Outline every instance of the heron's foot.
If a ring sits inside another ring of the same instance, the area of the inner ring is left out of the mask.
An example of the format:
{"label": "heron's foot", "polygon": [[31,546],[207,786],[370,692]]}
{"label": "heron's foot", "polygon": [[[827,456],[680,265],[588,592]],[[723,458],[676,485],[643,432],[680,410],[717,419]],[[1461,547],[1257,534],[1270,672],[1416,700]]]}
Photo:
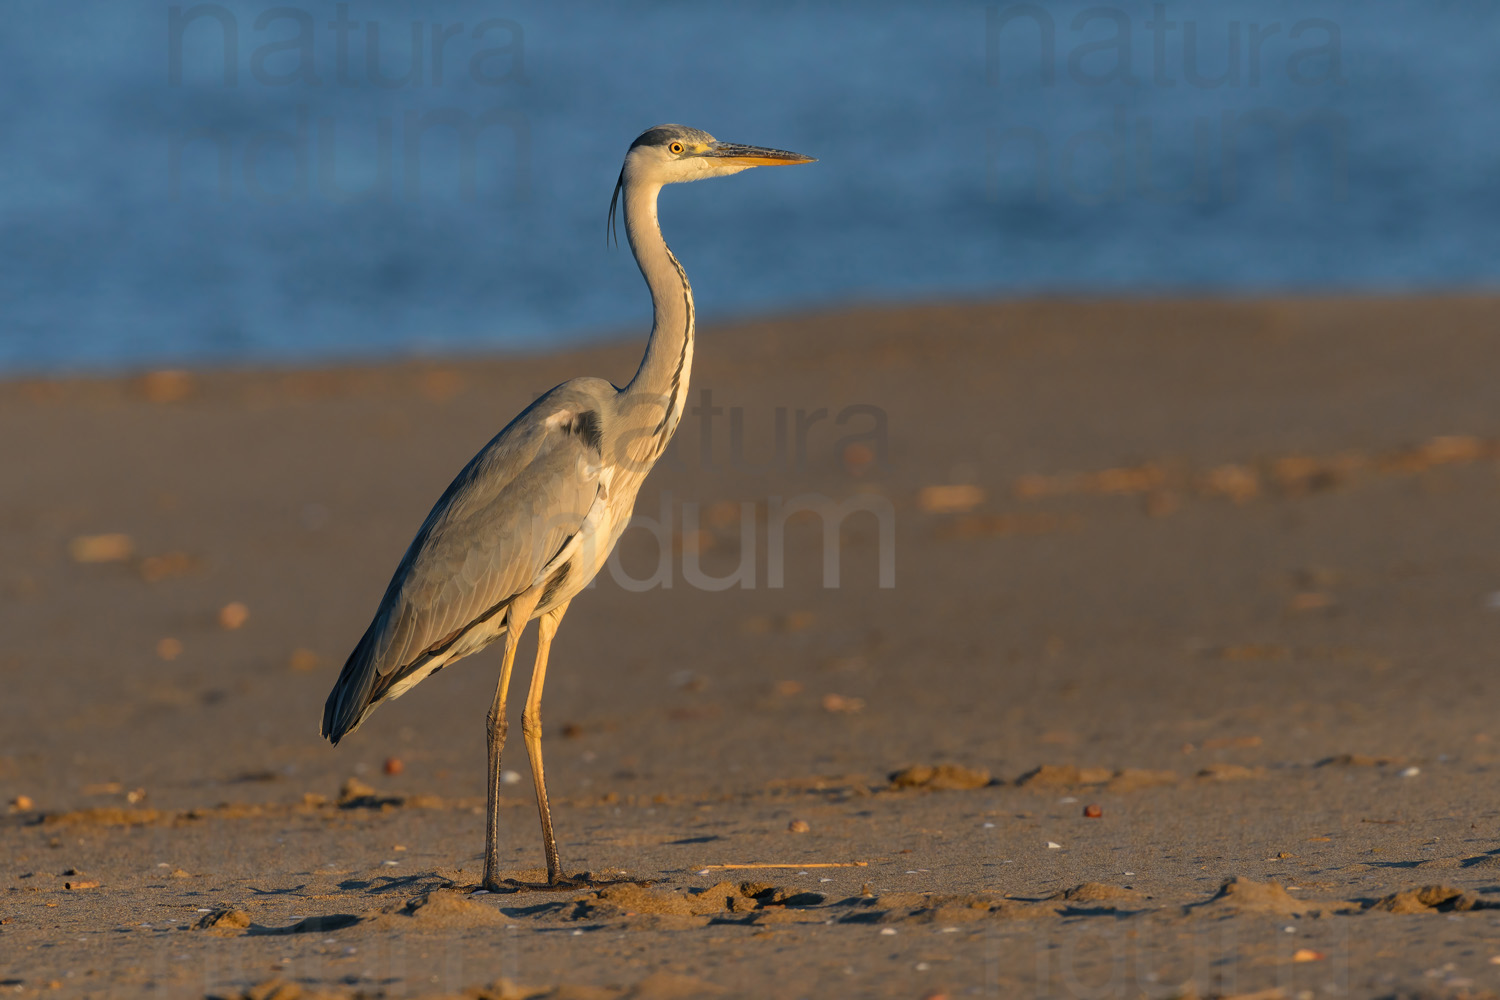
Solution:
{"label": "heron's foot", "polygon": [[585,879],[576,879],[560,878],[556,881],[534,882],[508,878],[493,884],[486,884],[481,887],[491,892],[508,894],[523,892],[569,891],[590,887],[591,883]]}
{"label": "heron's foot", "polygon": [[619,884],[647,884],[634,879],[618,878],[596,878],[593,873],[585,871],[568,876],[557,873],[550,873],[546,882],[530,882],[517,879],[504,879],[499,884],[501,888],[490,890],[510,893],[524,891],[572,891],[596,889]]}
{"label": "heron's foot", "polygon": [[492,893],[509,894],[521,892],[574,891],[605,888],[609,886],[627,884],[646,886],[653,884],[655,880],[645,880],[625,877],[613,878],[600,878],[587,871],[567,876],[557,873],[550,874],[546,882],[533,882],[515,878],[485,879],[478,888]]}
{"label": "heron's foot", "polygon": [[627,877],[622,873],[620,877],[602,877],[591,872],[585,871],[569,876],[558,875],[549,885],[559,889],[598,889],[627,884],[644,887],[654,884],[656,880]]}
{"label": "heron's foot", "polygon": [[482,890],[494,893],[512,893],[518,891],[516,882],[512,879],[503,879],[496,873],[500,870],[498,864],[485,864],[484,872],[478,888]]}

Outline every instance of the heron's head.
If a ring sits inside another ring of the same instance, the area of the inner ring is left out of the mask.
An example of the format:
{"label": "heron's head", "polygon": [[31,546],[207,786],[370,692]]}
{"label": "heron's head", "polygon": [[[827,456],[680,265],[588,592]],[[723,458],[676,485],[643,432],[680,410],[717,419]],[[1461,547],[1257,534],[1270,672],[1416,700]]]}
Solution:
{"label": "heron's head", "polygon": [[693,181],[705,178],[730,175],[752,167],[800,164],[815,161],[812,157],[777,149],[722,142],[706,132],[680,125],[668,124],[651,128],[637,138],[628,151],[622,173],[622,180],[628,183],[642,181],[663,184]]}
{"label": "heron's head", "polygon": [[615,203],[624,185],[644,184],[656,186],[730,175],[753,167],[801,164],[815,162],[815,158],[783,150],[724,142],[701,130],[675,124],[657,125],[643,133],[629,147],[611,203],[610,218],[614,217]]}

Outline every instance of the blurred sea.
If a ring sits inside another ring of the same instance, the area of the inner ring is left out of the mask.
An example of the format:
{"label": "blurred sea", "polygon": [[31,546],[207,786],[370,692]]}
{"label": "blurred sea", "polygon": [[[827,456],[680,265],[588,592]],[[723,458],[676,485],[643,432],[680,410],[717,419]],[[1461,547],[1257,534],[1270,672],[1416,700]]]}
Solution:
{"label": "blurred sea", "polygon": [[235,363],[272,364],[439,353],[543,350],[593,337],[644,333],[650,305],[627,248],[606,249],[604,217],[621,158],[633,136],[656,122],[682,121],[727,139],[805,151],[822,162],[667,190],[661,218],[708,318],[869,301],[1050,294],[1192,294],[1495,288],[1500,278],[1500,3],[1326,2],[904,4],[869,2],[707,4],[354,0],[343,4],[22,2],[9,9],[0,57],[0,370],[38,372]]}

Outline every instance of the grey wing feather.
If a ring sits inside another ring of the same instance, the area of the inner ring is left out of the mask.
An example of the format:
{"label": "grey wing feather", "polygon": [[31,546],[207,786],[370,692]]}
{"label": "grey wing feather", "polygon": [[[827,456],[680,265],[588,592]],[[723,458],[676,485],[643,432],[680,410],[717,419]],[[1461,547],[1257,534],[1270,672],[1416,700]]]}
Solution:
{"label": "grey wing feather", "polygon": [[535,402],[473,458],[435,504],[399,564],[371,624],[350,657],[325,706],[322,732],[334,742],[354,729],[398,681],[479,624],[497,625],[508,601],[534,584],[540,572],[582,525],[598,493],[599,439],[571,432],[554,418],[559,412],[598,413],[593,393],[567,382]]}

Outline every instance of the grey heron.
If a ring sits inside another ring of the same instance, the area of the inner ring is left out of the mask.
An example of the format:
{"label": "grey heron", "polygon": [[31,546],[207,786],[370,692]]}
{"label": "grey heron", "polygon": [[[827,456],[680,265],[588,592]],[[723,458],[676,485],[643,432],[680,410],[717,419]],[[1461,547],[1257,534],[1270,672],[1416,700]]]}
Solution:
{"label": "grey heron", "polygon": [[664,185],[732,174],[752,167],[813,162],[813,158],[781,150],[721,142],[702,130],[667,124],[649,129],[631,143],[608,210],[610,231],[622,196],[627,239],[651,294],[655,317],[643,358],[633,379],[622,389],[601,378],[574,378],[543,394],[488,443],[455,478],[431,510],[401,560],[366,631],[345,663],[326,703],[320,732],[334,744],[355,730],[382,701],[398,697],[439,669],[503,637],[504,653],[496,692],[488,716],[488,811],[482,887],[499,890],[498,818],[501,759],[507,732],[506,700],[518,642],[528,622],[539,619],[536,659],[521,721],[534,781],[550,885],[563,881],[544,784],[540,706],[551,642],[572,600],[598,573],[629,521],[638,490],[675,432],[685,405],[694,344],[694,300],[686,273],[663,239],[657,216],[658,196]]}

